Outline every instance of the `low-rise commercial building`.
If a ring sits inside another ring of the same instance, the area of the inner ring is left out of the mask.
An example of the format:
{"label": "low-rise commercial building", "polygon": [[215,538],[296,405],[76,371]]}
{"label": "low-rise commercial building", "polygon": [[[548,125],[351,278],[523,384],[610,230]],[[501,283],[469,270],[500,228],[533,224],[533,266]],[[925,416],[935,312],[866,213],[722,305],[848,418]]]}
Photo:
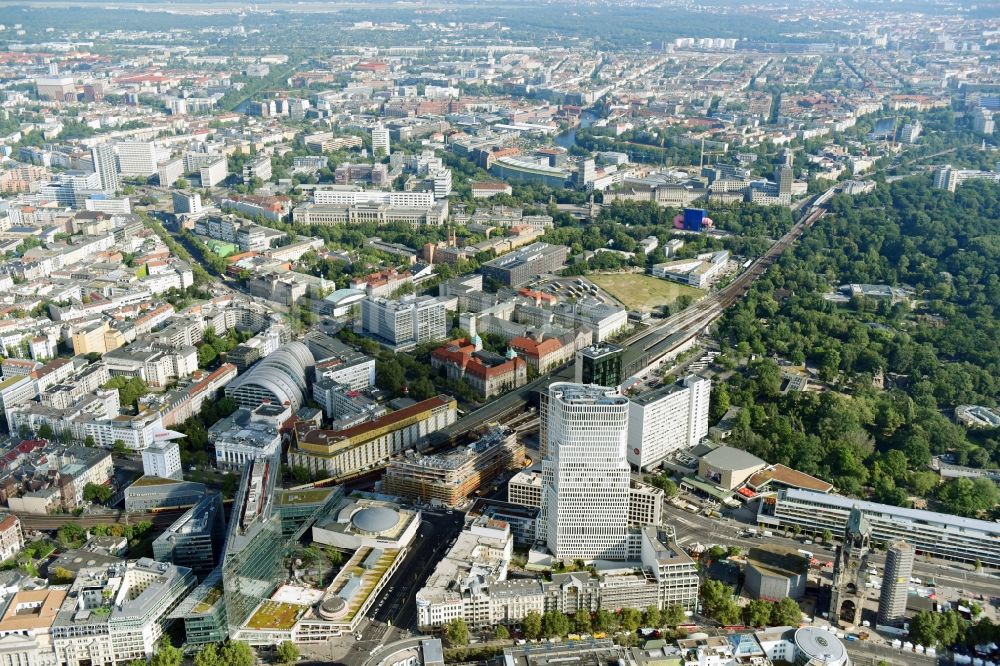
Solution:
{"label": "low-rise commercial building", "polygon": [[252,410],[240,409],[231,415],[215,424],[209,430],[209,442],[214,446],[216,468],[227,470],[239,470],[261,457],[273,457],[281,452],[281,436],[279,430],[292,418],[292,412],[289,406],[269,403],[263,403]]}
{"label": "low-rise commercial building", "polygon": [[524,462],[524,446],[517,441],[516,433],[502,428],[494,428],[474,443],[451,452],[426,456],[416,452],[408,452],[390,462],[383,477],[382,486],[384,492],[401,497],[435,503],[440,503],[453,507],[463,502],[476,491],[507,470],[520,468]]}
{"label": "low-rise commercial building", "polygon": [[100,666],[148,659],[153,655],[168,623],[167,618],[170,613],[195,584],[195,578],[190,569],[143,558],[132,562],[80,570],[50,629],[57,663],[69,666]]}
{"label": "low-rise commercial building", "polygon": [[457,403],[452,397],[441,395],[412,405],[354,427],[338,431],[323,430],[307,423],[296,423],[294,433],[294,441],[288,452],[289,464],[304,467],[312,473],[339,476],[350,474],[375,465],[385,465],[391,457],[417,445],[427,435],[454,423],[457,417]]}
{"label": "low-rise commercial building", "polygon": [[698,468],[698,476],[705,480],[726,490],[732,491],[741,485],[756,472],[766,467],[766,462],[743,450],[727,446],[718,446],[705,454],[700,458]]}
{"label": "low-rise commercial building", "polygon": [[126,512],[144,512],[156,509],[174,507],[188,507],[197,505],[208,492],[205,484],[189,481],[143,476],[137,480],[125,490],[124,495]]}
{"label": "low-rise commercial building", "polygon": [[425,628],[440,627],[459,617],[474,628],[519,622],[529,613],[561,612],[569,614],[584,610],[678,606],[686,610],[693,610],[697,604],[698,576],[694,561],[675,544],[671,535],[654,527],[646,527],[636,537],[641,540],[641,559],[633,565],[595,575],[588,572],[553,574],[550,581],[517,579],[506,580],[513,542],[509,526],[503,521],[480,515],[467,525],[445,557],[441,560],[416,597],[418,624]]}
{"label": "low-rise commercial building", "polygon": [[829,494],[791,488],[761,500],[757,518],[758,524],[766,528],[782,529],[797,526],[806,533],[820,536],[826,529],[838,535],[845,530],[852,508],[857,508],[871,525],[872,543],[888,543],[901,539],[914,547],[917,552],[949,560],[971,563],[978,562],[987,567],[1000,568],[1000,524],[986,521],[923,510],[903,508]]}
{"label": "low-rise commercial building", "polygon": [[745,592],[755,598],[776,601],[785,598],[800,599],[804,594],[806,589],[809,560],[793,548],[775,545],[765,545],[748,550],[746,566],[744,570],[745,582]]}

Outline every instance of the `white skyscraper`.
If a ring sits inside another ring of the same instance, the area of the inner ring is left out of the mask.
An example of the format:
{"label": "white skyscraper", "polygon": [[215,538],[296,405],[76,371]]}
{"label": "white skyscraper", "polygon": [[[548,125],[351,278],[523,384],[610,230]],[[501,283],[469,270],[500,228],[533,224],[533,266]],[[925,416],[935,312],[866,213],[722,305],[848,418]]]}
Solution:
{"label": "white skyscraper", "polygon": [[628,400],[612,389],[598,386],[569,383],[555,383],[550,386],[546,406],[547,454],[542,464],[542,512],[539,523],[539,536],[544,536],[550,551],[559,560],[626,560],[629,554],[628,515],[630,471],[626,456],[626,443],[628,420]]}
{"label": "white skyscraper", "polygon": [[121,187],[118,171],[117,161],[113,146],[110,144],[102,144],[92,148],[92,160],[94,164],[94,170],[99,175],[101,189],[109,193],[113,193],[119,191]]}
{"label": "white skyscraper", "polygon": [[708,414],[711,389],[711,380],[691,375],[678,382],[643,394],[630,399],[628,433],[628,461],[634,466],[641,469],[656,465],[673,452],[695,446],[708,434]]}
{"label": "white skyscraper", "polygon": [[372,151],[375,156],[389,156],[391,153],[389,130],[382,125],[378,125],[372,129],[371,133],[372,141]]}
{"label": "white skyscraper", "polygon": [[126,176],[136,176],[147,177],[157,173],[158,161],[156,147],[152,142],[134,141],[126,141],[115,144],[118,156],[119,173]]}

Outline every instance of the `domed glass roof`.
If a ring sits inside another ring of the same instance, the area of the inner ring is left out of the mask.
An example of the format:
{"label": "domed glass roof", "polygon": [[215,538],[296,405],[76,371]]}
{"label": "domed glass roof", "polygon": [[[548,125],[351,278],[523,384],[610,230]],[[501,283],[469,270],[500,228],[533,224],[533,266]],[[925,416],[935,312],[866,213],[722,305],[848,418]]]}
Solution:
{"label": "domed glass roof", "polygon": [[372,507],[363,509],[354,514],[351,519],[354,526],[360,530],[371,533],[381,533],[392,529],[399,522],[400,518],[398,512],[390,508],[382,507]]}

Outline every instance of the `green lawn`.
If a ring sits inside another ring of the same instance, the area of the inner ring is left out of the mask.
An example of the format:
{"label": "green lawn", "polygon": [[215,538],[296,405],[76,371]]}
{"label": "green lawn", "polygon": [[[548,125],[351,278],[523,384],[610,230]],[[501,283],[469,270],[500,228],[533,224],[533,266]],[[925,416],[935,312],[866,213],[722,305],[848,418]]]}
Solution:
{"label": "green lawn", "polygon": [[629,310],[650,311],[658,307],[670,304],[683,295],[690,295],[695,301],[703,296],[705,292],[697,288],[642,274],[622,273],[613,274],[591,274],[586,277],[616,298]]}

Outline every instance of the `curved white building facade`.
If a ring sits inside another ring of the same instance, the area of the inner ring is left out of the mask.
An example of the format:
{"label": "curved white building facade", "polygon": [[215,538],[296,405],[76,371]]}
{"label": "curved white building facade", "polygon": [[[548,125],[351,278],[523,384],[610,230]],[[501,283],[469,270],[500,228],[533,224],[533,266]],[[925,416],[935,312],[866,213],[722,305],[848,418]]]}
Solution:
{"label": "curved white building facade", "polygon": [[225,391],[226,395],[234,398],[243,408],[252,409],[267,401],[281,405],[287,402],[295,413],[304,403],[304,399],[307,394],[308,383],[315,364],[315,359],[306,345],[302,342],[294,341],[281,346],[278,350],[258,362],[245,373],[227,386]]}
{"label": "curved white building facade", "polygon": [[550,386],[546,408],[547,438],[547,453],[543,464],[542,513],[539,527],[553,556],[564,561],[575,559],[592,560],[598,559],[623,560],[628,558],[628,511],[630,468],[626,456],[629,405],[627,399],[611,388],[571,383],[555,383]]}

